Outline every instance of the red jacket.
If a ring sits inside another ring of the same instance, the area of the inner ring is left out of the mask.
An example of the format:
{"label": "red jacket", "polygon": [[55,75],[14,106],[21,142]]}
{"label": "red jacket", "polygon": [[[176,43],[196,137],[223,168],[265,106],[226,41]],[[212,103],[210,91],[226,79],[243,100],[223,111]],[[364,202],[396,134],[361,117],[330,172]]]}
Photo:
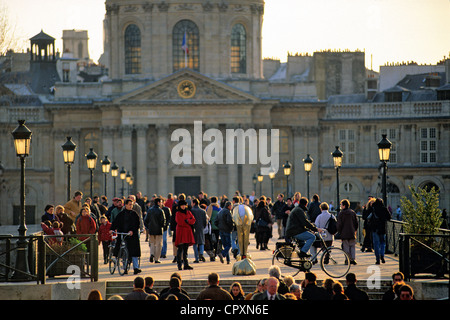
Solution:
{"label": "red jacket", "polygon": [[195,223],[195,218],[192,213],[188,210],[187,209],[185,213],[177,210],[175,218],[177,224],[176,231],[175,246],[178,246],[180,244],[186,244],[191,245],[195,244],[195,241],[193,233],[192,227]]}
{"label": "red jacket", "polygon": [[[76,227],[77,233],[78,234],[95,234],[96,230],[96,224],[93,218],[87,215],[86,216],[82,215],[81,215],[77,221]],[[84,240],[88,237],[79,237],[80,240]]]}
{"label": "red jacket", "polygon": [[109,232],[111,227],[111,223],[109,221],[105,224],[101,223],[99,227],[98,234],[98,238],[99,242],[104,241],[112,241],[112,236]]}

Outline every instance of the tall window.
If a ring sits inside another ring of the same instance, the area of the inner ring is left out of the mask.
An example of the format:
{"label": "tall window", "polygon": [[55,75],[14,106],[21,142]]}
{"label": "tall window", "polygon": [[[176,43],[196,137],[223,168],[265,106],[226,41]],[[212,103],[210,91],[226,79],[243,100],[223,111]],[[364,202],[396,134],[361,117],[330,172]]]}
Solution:
{"label": "tall window", "polygon": [[355,140],[355,130],[351,129],[339,129],[338,132],[339,144],[340,148],[344,154],[343,160],[342,164],[354,164],[356,163],[356,159],[355,155],[356,151]]}
{"label": "tall window", "polygon": [[141,33],[139,28],[136,25],[132,24],[126,28],[124,37],[125,47],[125,74],[137,74],[141,73]]}
{"label": "tall window", "polygon": [[200,60],[199,31],[197,25],[193,22],[189,20],[181,20],[173,27],[173,72],[177,71],[183,68],[189,68],[200,72],[200,65],[199,67]]}
{"label": "tall window", "polygon": [[437,156],[437,137],[436,128],[420,128],[420,163],[436,163],[437,161],[436,154]]}
{"label": "tall window", "polygon": [[233,26],[231,36],[231,73],[246,73],[246,32],[244,26],[241,24],[237,24]]}

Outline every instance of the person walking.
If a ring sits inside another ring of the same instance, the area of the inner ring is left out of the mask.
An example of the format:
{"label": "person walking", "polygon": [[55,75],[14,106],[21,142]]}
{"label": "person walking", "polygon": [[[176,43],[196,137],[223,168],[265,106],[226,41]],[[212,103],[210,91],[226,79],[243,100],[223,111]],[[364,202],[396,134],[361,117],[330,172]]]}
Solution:
{"label": "person walking", "polygon": [[284,200],[284,195],[281,193],[277,195],[277,200],[274,204],[271,210],[271,214],[273,215],[276,220],[278,232],[279,239],[282,239],[284,236],[284,232],[282,224],[283,220],[286,215],[285,210],[286,212],[286,204]]}
{"label": "person walking", "polygon": [[[125,199],[125,206],[123,210],[119,212],[119,213],[112,223],[110,232],[117,231],[115,232],[126,233],[130,234],[125,239],[129,255],[132,261],[135,275],[141,272],[139,264],[139,258],[141,255],[140,240],[139,236],[140,224],[140,220],[137,212],[132,210],[133,206],[133,200],[129,199]],[[116,242],[116,246],[114,252],[114,256],[117,256],[120,246],[123,237],[118,237]]]}
{"label": "person walking", "polygon": [[195,243],[192,227],[195,223],[195,218],[191,212],[187,208],[187,202],[184,200],[180,200],[178,203],[178,210],[175,215],[176,227],[176,234],[175,245],[177,248],[177,261],[178,269],[182,271],[182,262],[184,265],[184,270],[189,270],[193,269],[188,262],[188,248]]}
{"label": "person walking", "polygon": [[205,237],[204,230],[207,225],[207,220],[208,220],[206,211],[200,207],[200,201],[197,199],[193,199],[192,204],[193,202],[193,206],[191,211],[195,219],[194,230],[194,234],[195,244],[193,245],[194,253],[195,258],[194,263],[199,263],[199,261],[205,262],[203,255],[205,243]]}
{"label": "person walking", "polygon": [[386,222],[391,219],[391,214],[385,206],[381,198],[377,198],[373,204],[372,209],[372,214],[368,216],[369,224],[369,228],[371,229],[373,242],[374,251],[376,260],[376,264],[385,263],[384,254],[385,254],[386,238]]}
{"label": "person walking", "polygon": [[261,199],[258,204],[255,210],[254,218],[256,227],[255,233],[256,243],[256,248],[262,250],[268,249],[267,245],[271,236],[271,230],[272,222],[268,208],[264,199]]}
{"label": "person walking", "polygon": [[112,236],[110,232],[111,224],[108,220],[104,214],[100,218],[100,225],[98,231],[98,237],[99,245],[102,244],[103,252],[104,264],[108,264],[109,246],[112,240]]}
{"label": "person walking", "polygon": [[150,256],[149,261],[151,262],[160,263],[160,259],[162,247],[163,234],[163,230],[165,225],[165,216],[164,212],[161,208],[162,202],[161,198],[156,198],[154,201],[154,205],[149,209],[145,217],[144,224],[145,227],[148,231],[149,238]]}
{"label": "person walking", "polygon": [[221,241],[222,241],[223,249],[218,255],[220,259],[221,263],[224,263],[224,256],[229,265],[230,261],[229,251],[231,247],[231,233],[233,229],[234,224],[233,222],[231,213],[232,205],[230,201],[227,201],[224,207],[217,216],[215,223],[219,229],[219,233]]}
{"label": "person walking", "polygon": [[372,212],[372,206],[375,200],[375,198],[369,195],[367,203],[364,205],[362,213],[362,218],[364,222],[363,225],[364,237],[363,244],[361,248],[361,252],[372,252],[373,243],[372,236],[372,232],[369,227],[368,222],[368,217]]}
{"label": "person walking", "polygon": [[350,207],[350,203],[348,199],[344,199],[340,202],[341,210],[337,218],[337,229],[341,236],[343,250],[347,253],[350,259],[350,263],[355,265],[357,264],[355,259],[356,253],[355,254],[356,242],[356,232],[358,228],[358,223],[356,214]]}

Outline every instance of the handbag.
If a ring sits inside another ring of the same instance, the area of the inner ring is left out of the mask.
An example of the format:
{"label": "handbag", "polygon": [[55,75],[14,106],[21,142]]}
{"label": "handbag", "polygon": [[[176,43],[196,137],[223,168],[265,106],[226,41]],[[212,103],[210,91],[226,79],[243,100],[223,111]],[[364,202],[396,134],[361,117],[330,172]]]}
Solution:
{"label": "handbag", "polygon": [[260,227],[268,227],[269,223],[261,218],[259,218],[256,223],[257,226]]}

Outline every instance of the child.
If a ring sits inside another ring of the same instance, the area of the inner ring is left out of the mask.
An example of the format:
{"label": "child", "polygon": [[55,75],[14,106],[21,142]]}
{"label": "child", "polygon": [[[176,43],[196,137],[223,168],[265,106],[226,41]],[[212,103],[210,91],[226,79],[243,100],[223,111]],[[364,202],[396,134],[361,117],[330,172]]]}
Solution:
{"label": "child", "polygon": [[108,263],[108,260],[109,246],[112,240],[112,237],[110,233],[111,223],[110,223],[105,215],[100,216],[100,224],[98,232],[98,236],[99,244],[101,241],[103,248],[104,265]]}
{"label": "child", "polygon": [[[53,234],[58,235],[62,235],[64,234],[61,229],[63,225],[63,222],[53,221],[52,228],[53,226]],[[57,237],[55,238],[58,243],[58,244],[62,244],[64,237]]]}

